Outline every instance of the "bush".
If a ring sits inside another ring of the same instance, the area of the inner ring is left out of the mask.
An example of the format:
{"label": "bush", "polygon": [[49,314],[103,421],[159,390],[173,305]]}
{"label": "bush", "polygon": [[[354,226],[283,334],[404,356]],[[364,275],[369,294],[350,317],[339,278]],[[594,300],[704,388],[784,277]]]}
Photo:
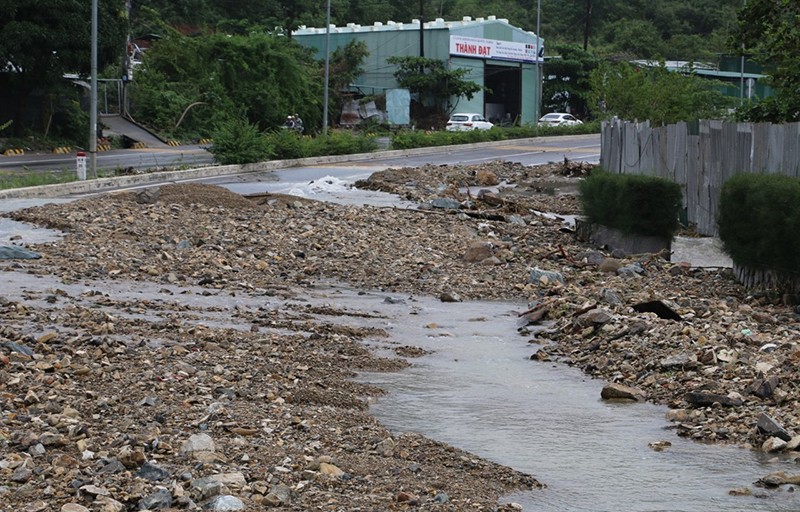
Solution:
{"label": "bush", "polygon": [[256,125],[249,123],[243,116],[222,122],[213,136],[213,143],[209,150],[220,164],[226,165],[233,164],[244,164],[268,160],[273,153],[268,140],[258,129]]}
{"label": "bush", "polygon": [[726,181],[722,188],[718,213],[719,234],[725,250],[737,265],[772,270],[785,274],[796,274],[800,269],[800,179],[778,175],[739,174]]}
{"label": "bush", "polygon": [[682,207],[682,195],[680,186],[676,183],[659,178],[637,175],[614,174],[601,171],[595,171],[580,184],[582,209],[589,221],[622,231],[622,233],[649,236],[672,237],[679,227],[678,215]]}
{"label": "bush", "polygon": [[480,130],[458,132],[436,131],[432,132],[404,130],[397,133],[392,137],[392,149],[409,149],[421,147],[427,147],[504,140],[545,136],[570,135],[594,133],[598,133],[600,128],[600,122],[592,122],[574,126],[537,126],[533,125],[518,127],[503,128],[495,127],[489,130],[479,131]]}
{"label": "bush", "polygon": [[307,157],[312,155],[310,139],[298,134],[292,130],[284,129],[281,129],[268,133],[266,137],[272,149],[272,156],[276,159],[295,159]]}

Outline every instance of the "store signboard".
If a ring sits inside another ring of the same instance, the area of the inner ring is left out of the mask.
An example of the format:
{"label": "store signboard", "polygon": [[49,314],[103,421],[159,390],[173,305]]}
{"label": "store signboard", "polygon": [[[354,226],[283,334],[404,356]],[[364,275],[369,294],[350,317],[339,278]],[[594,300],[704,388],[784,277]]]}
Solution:
{"label": "store signboard", "polygon": [[450,35],[450,55],[495,60],[501,60],[534,63],[540,62],[537,49],[536,44],[512,42],[470,37],[458,36]]}

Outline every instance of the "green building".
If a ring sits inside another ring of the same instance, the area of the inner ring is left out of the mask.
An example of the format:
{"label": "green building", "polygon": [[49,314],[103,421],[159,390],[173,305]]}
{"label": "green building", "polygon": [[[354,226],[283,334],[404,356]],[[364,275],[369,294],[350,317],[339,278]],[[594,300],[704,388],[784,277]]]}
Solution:
{"label": "green building", "polygon": [[[398,88],[394,75],[397,67],[387,63],[388,58],[394,56],[422,56],[446,61],[450,69],[465,68],[470,70],[466,78],[486,87],[489,91],[478,93],[470,101],[464,97],[450,99],[455,112],[478,112],[493,121],[505,118],[519,119],[522,124],[534,123],[540,116],[540,71],[543,42],[535,34],[510,25],[507,20],[491,16],[486,19],[465,17],[460,21],[446,21],[439,19],[424,23],[422,29],[417,19],[409,23],[389,22],[365,26],[350,24],[344,27],[330,26],[330,52],[355,40],[366,43],[369,53],[363,67],[365,71],[351,86],[353,92],[365,95],[379,95]],[[293,39],[300,44],[315,49],[317,58],[325,59],[326,28],[301,27],[292,33]]]}

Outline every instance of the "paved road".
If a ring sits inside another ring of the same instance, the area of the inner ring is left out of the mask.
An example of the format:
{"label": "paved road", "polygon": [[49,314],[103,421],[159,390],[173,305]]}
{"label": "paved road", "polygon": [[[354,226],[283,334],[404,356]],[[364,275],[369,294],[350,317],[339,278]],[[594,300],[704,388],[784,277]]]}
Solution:
{"label": "paved road", "polygon": [[[210,165],[213,161],[213,156],[199,145],[157,148],[115,150],[98,152],[96,158],[98,171],[130,168],[139,169],[150,169],[173,168],[189,166]],[[15,156],[0,156],[0,173],[49,172],[73,172],[76,168],[76,151],[69,154],[30,154]]]}
{"label": "paved road", "polygon": [[308,166],[300,166],[260,173],[208,178],[204,182],[219,184],[243,194],[267,192],[287,192],[303,184],[329,176],[349,182],[368,177],[371,173],[391,167],[416,167],[428,164],[440,165],[447,164],[471,164],[499,160],[516,162],[526,165],[536,165],[568,159],[593,163],[600,162],[600,134],[587,135],[506,141],[500,144],[488,145],[451,146],[436,148],[427,148],[427,153],[398,156],[390,153],[367,160]]}

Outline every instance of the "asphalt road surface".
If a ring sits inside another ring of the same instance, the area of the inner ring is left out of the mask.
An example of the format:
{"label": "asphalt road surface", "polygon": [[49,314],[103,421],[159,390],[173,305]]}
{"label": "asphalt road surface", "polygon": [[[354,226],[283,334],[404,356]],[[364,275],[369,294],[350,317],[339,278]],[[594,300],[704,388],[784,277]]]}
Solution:
{"label": "asphalt road surface", "polygon": [[[213,164],[213,156],[201,146],[195,145],[177,147],[111,150],[96,153],[96,158],[98,173],[102,175],[104,171],[109,171],[123,169],[155,169],[195,167]],[[76,168],[76,151],[69,154],[60,154],[38,153],[13,156],[0,156],[0,173],[51,172],[74,172]]]}

